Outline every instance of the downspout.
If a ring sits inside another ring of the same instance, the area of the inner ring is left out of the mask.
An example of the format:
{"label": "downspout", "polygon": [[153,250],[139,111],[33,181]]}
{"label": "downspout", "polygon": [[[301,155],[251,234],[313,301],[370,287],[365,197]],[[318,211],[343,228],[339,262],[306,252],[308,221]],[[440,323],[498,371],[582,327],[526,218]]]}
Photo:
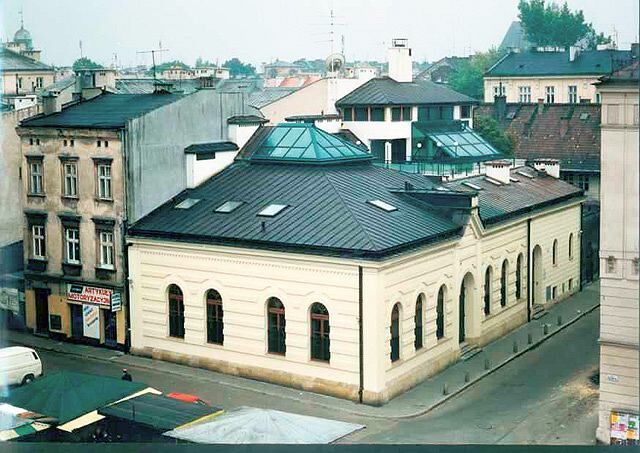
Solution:
{"label": "downspout", "polygon": [[129,198],[127,181],[128,182],[130,177],[130,173],[128,157],[128,146],[126,129],[121,129],[120,133],[121,137],[123,161],[122,165],[123,169],[123,194],[126,200],[123,200],[124,214],[122,224],[122,233],[121,233],[124,269],[124,291],[126,304],[124,304],[125,312],[125,352],[129,352],[131,345],[130,302],[129,277],[128,246],[126,236],[128,229]]}
{"label": "downspout", "polygon": [[584,207],[584,203],[580,203],[580,221],[579,244],[579,251],[580,255],[579,266],[579,291],[583,291],[583,254],[584,256],[583,249],[584,221],[583,212]]}
{"label": "downspout", "polygon": [[532,308],[531,304],[532,298],[532,289],[531,266],[531,217],[527,221],[527,281],[528,279],[527,288],[527,322],[531,322],[531,314]]}
{"label": "downspout", "polygon": [[361,405],[363,402],[364,376],[363,369],[364,365],[363,358],[363,270],[362,266],[358,266],[358,291],[359,313],[358,323],[359,331],[359,381],[358,400]]}

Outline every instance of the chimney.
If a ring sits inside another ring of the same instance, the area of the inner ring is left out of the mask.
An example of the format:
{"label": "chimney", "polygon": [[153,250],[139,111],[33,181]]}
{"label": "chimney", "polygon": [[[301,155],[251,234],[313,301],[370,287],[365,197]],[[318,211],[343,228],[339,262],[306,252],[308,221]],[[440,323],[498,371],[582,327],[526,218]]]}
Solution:
{"label": "chimney", "polygon": [[549,159],[545,158],[543,159],[535,159],[533,163],[536,171],[548,173],[548,175],[557,179],[560,177],[560,165],[558,159]]}
{"label": "chimney", "polygon": [[392,41],[392,46],[388,51],[388,55],[389,77],[398,82],[413,82],[413,73],[411,49],[408,46],[408,39],[404,38],[394,38]]}
{"label": "chimney", "polygon": [[492,160],[484,163],[485,169],[485,175],[489,178],[498,181],[503,184],[510,184],[510,171],[511,163],[506,160]]}
{"label": "chimney", "polygon": [[506,96],[502,95],[497,95],[494,99],[494,116],[496,120],[500,121],[506,117],[506,111],[507,107],[506,102]]}
{"label": "chimney", "polygon": [[538,111],[542,110],[544,106],[545,100],[544,98],[539,98],[537,103],[538,105]]}
{"label": "chimney", "polygon": [[227,120],[228,127],[227,131],[228,139],[237,145],[239,149],[242,149],[249,139],[258,129],[261,125],[267,123],[267,119],[259,117],[255,115],[238,115],[232,117]]}
{"label": "chimney", "polygon": [[49,92],[49,93],[43,95],[42,98],[43,114],[47,115],[58,112],[62,110],[60,101],[57,94]]}
{"label": "chimney", "polygon": [[632,43],[631,46],[631,55],[633,59],[638,59],[640,55],[640,43]]}
{"label": "chimney", "polygon": [[574,62],[576,60],[580,53],[580,47],[576,46],[570,46],[569,49],[569,60],[570,62]]}

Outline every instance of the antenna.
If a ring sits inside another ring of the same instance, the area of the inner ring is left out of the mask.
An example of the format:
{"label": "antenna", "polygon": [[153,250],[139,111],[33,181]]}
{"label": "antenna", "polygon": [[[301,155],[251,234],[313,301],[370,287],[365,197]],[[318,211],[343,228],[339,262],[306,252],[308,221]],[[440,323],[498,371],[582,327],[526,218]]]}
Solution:
{"label": "antenna", "polygon": [[[155,54],[168,51],[168,49],[163,49],[159,48],[161,49],[156,49],[141,51],[136,52],[139,54],[146,54],[151,53],[152,57],[152,66],[153,74],[154,86],[156,82],[157,81],[156,76]],[[159,44],[161,45],[161,41]]]}
{"label": "antenna", "polygon": [[79,40],[79,46],[80,54],[80,58],[83,58],[83,53],[82,40]]}
{"label": "antenna", "polygon": [[24,27],[24,17],[23,8],[22,6],[19,12],[20,17],[21,17],[20,21],[21,25],[21,29],[25,28]]}

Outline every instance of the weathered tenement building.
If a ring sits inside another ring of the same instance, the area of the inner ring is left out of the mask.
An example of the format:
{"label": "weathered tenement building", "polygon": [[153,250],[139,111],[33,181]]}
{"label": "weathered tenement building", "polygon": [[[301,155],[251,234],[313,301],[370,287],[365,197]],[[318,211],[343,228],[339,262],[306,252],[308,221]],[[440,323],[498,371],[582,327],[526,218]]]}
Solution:
{"label": "weathered tenement building", "polygon": [[600,254],[601,272],[600,373],[600,390],[599,423],[596,435],[599,441],[607,443],[620,443],[619,435],[614,433],[627,431],[629,416],[635,416],[636,423],[635,438],[637,443],[637,422],[640,415],[639,380],[640,341],[639,280],[639,163],[639,63],[637,59],[633,64],[604,79],[596,85],[602,100],[601,227]]}
{"label": "weathered tenement building", "polygon": [[195,188],[186,190],[131,226],[129,235],[132,353],[173,361],[375,404],[383,403],[458,359],[463,351],[480,346],[527,322],[536,304],[549,305],[577,291],[579,286],[581,190],[558,179],[557,162],[546,162],[546,168],[511,168],[504,160],[487,164],[488,174],[443,185],[422,176],[373,166],[369,152],[307,123],[287,123],[260,127],[241,150],[233,164]]}
{"label": "weathered tenement building", "polygon": [[125,284],[127,271],[124,236],[127,226],[182,190],[194,179],[194,173],[201,177],[206,159],[193,162],[185,151],[190,145],[227,139],[227,117],[244,112],[240,95],[220,94],[209,89],[188,95],[160,92],[139,95],[105,94],[60,109],[54,96],[48,100],[44,110],[53,109],[55,113],[40,115],[21,122],[18,132],[21,139],[23,194],[26,326],[36,333],[125,349],[129,344],[127,288]]}

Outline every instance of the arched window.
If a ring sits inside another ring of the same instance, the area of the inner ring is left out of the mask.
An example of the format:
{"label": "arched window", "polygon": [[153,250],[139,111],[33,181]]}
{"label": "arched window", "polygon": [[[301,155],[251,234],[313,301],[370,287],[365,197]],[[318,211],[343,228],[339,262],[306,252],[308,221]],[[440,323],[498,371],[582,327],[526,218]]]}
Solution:
{"label": "arched window", "polygon": [[490,265],[486,271],[485,275],[484,292],[484,311],[485,315],[489,315],[491,310],[491,291],[492,269]]}
{"label": "arched window", "polygon": [[558,249],[558,242],[556,238],[553,243],[552,252],[552,263],[554,266],[557,265]]}
{"label": "arched window", "polygon": [[415,350],[420,350],[423,346],[423,303],[424,295],[420,294],[417,299],[416,303],[414,319],[414,326],[415,324],[414,333],[415,336],[414,343]]}
{"label": "arched window", "polygon": [[176,284],[171,284],[168,289],[169,313],[169,334],[171,337],[184,338],[185,329],[184,328],[184,303],[183,294],[180,288]]}
{"label": "arched window", "polygon": [[445,326],[444,317],[444,311],[445,293],[446,289],[445,285],[442,285],[439,290],[437,298],[437,305],[436,332],[436,336],[438,340],[444,337],[444,324]]}
{"label": "arched window", "polygon": [[568,249],[568,255],[570,260],[574,259],[573,258],[573,234],[572,232],[569,236]]}
{"label": "arched window", "polygon": [[516,299],[519,300],[522,296],[522,267],[523,255],[519,254],[517,259],[516,268]]}
{"label": "arched window", "polygon": [[326,361],[330,361],[330,334],[329,315],[328,311],[324,305],[319,303],[314,303],[311,307],[310,317],[311,319],[311,358],[317,360]]}
{"label": "arched window", "polygon": [[505,307],[507,303],[508,289],[508,261],[505,259],[502,264],[501,275],[501,300],[500,302],[502,307]]}
{"label": "arched window", "polygon": [[390,328],[391,336],[390,344],[391,346],[391,361],[393,362],[397,361],[400,357],[400,328],[399,324],[400,320],[400,305],[398,302],[393,308],[391,316],[391,324]]}
{"label": "arched window", "polygon": [[222,299],[218,291],[214,289],[209,289],[206,294],[207,318],[207,342],[222,345],[224,340],[223,327],[223,312]]}
{"label": "arched window", "polygon": [[286,353],[286,332],[285,307],[279,299],[275,297],[268,298],[268,352],[283,355]]}

